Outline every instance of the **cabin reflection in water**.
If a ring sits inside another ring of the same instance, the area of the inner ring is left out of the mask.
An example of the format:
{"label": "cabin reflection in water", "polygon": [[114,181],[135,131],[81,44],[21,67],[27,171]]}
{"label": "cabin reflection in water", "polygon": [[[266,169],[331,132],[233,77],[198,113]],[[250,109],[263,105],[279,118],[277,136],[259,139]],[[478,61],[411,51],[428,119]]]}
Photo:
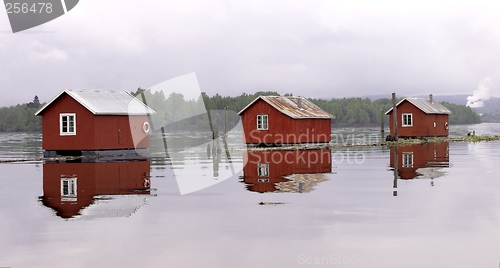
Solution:
{"label": "cabin reflection in water", "polygon": [[428,178],[432,179],[443,176],[445,174],[441,169],[445,167],[449,167],[449,142],[443,142],[441,143],[415,144],[400,146],[391,148],[390,161],[390,165],[393,169],[397,150],[397,162],[399,179],[405,179],[403,180],[414,179]]}
{"label": "cabin reflection in water", "polygon": [[267,192],[289,192],[304,193],[312,191],[314,185],[327,179],[324,173],[331,173],[331,149],[323,149],[319,150],[291,150],[259,151],[247,152],[243,154],[244,164],[242,182],[248,185],[245,187],[250,191],[262,193]]}
{"label": "cabin reflection in water", "polygon": [[47,163],[43,165],[43,195],[39,199],[42,204],[54,210],[56,215],[66,219],[75,217],[85,219],[116,217],[128,217],[147,202],[150,186],[150,162],[146,159],[136,161],[110,162],[80,163]]}

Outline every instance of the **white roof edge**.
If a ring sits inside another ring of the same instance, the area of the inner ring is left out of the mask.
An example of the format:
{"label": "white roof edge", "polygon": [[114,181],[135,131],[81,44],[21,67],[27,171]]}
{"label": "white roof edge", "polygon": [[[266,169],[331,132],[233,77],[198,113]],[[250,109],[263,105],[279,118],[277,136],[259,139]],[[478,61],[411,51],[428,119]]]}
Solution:
{"label": "white roof edge", "polygon": [[135,96],[129,92],[127,91],[124,92],[129,95],[131,97],[136,100],[140,103],[147,109],[151,110],[153,112],[151,113],[145,113],[149,115],[152,114],[156,114],[156,111],[146,104],[144,103]]}
{"label": "white roof edge", "polygon": [[49,106],[64,93],[68,94],[71,97],[80,104],[88,110],[93,114],[96,115],[96,112],[89,107],[85,104],[81,102],[78,98],[73,95],[71,91],[66,88],[62,91],[55,97],[43,107],[38,111],[35,114],[35,116],[38,116],[43,110]]}
{"label": "white roof edge", "polygon": [[262,95],[260,95],[256,98],[246,106],[239,112],[236,114],[241,115],[242,111],[243,112],[248,108],[259,99],[263,99],[265,101],[262,97]]}
{"label": "white roof edge", "polygon": [[[238,114],[239,115],[256,102],[257,100],[261,99],[271,106],[285,115],[290,117],[294,119],[331,119],[335,118],[335,117],[331,115],[330,117],[320,116],[298,116],[292,115],[282,112],[280,108],[275,105],[274,103],[267,101],[265,97],[287,97],[289,96],[263,96],[261,95],[256,98],[250,103],[241,110]],[[290,96],[290,97],[294,97],[302,99],[306,101],[320,109],[322,109],[302,96]]]}
{"label": "white roof edge", "polygon": [[71,92],[73,91],[65,89],[67,90],[64,91],[69,95],[76,101],[79,103],[88,110],[94,115],[96,115],[96,111],[95,111],[89,107],[75,96],[75,95],[69,93],[73,93]]}
{"label": "white roof edge", "polygon": [[[428,99],[420,98],[407,98],[405,97],[396,104],[396,107],[400,105],[405,100],[409,102],[420,110],[427,114],[451,114],[452,112],[447,108],[439,102],[436,102],[440,105],[444,107],[447,111],[448,112],[440,113],[428,113],[423,110],[419,107],[410,101],[410,99],[420,100],[419,99],[427,100]],[[393,110],[393,107],[392,107],[384,114],[387,115]],[[432,106],[432,103],[431,104]]]}
{"label": "white roof edge", "polygon": [[37,116],[44,110],[49,106],[64,93],[65,93],[67,89],[65,89],[63,90],[51,100],[35,113],[35,116]]}
{"label": "white roof edge", "polygon": [[[400,104],[408,98],[403,98],[403,99],[399,101],[396,105],[396,107],[400,105],[398,104]],[[386,115],[391,111],[393,110],[393,107],[392,107],[384,114]]]}
{"label": "white roof edge", "polygon": [[[99,113],[90,108],[77,97],[73,94],[72,95],[72,91],[66,88],[57,95],[50,101],[35,113],[35,116],[37,116],[44,110],[49,106],[56,100],[64,93],[68,94],[69,96],[92,113],[94,115],[105,115],[108,113]],[[126,91],[124,92],[140,103],[147,109],[151,110],[153,112],[151,113],[145,113],[148,114],[155,114],[156,112],[150,107],[143,103],[134,96],[128,92]],[[136,115],[134,114],[122,113],[124,114],[115,114],[118,115]]]}

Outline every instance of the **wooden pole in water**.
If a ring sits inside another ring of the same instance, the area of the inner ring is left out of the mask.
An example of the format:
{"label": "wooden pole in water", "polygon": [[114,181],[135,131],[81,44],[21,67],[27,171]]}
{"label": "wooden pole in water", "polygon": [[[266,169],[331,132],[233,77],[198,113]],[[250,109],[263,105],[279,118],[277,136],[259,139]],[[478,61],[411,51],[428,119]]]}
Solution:
{"label": "wooden pole in water", "polygon": [[[394,170],[393,191],[393,196],[397,196],[397,189],[398,169],[398,156],[399,158],[398,151],[398,144],[396,143],[396,145],[394,149]],[[398,140],[398,132],[397,115],[396,98],[396,94],[392,93],[393,112],[394,130],[394,136],[396,142]]]}
{"label": "wooden pole in water", "polygon": [[224,128],[224,137],[226,137],[228,129],[228,125],[227,112],[228,106],[225,106],[225,113]]}
{"label": "wooden pole in water", "polygon": [[393,196],[397,196],[397,188],[398,170],[398,156],[399,158],[398,149],[398,144],[396,144],[396,146],[394,148],[394,171],[393,188]]}
{"label": "wooden pole in water", "polygon": [[166,157],[169,158],[167,143],[165,135],[164,127],[161,127],[162,138],[164,146],[165,154],[166,152]]}
{"label": "wooden pole in water", "polygon": [[381,110],[381,118],[380,116],[381,123],[380,128],[381,126],[380,133],[380,140],[381,142],[384,141],[385,137],[383,136],[385,136],[384,129],[384,113],[382,109]]}
{"label": "wooden pole in water", "polygon": [[209,122],[209,126],[212,133],[212,140],[215,139],[215,133],[213,128],[213,124],[212,123],[210,110],[207,109],[207,114]]}
{"label": "wooden pole in water", "polygon": [[398,135],[397,112],[396,97],[396,93],[392,93],[393,112],[393,116],[394,132],[394,136],[396,142],[398,139]]}
{"label": "wooden pole in water", "polygon": [[380,110],[381,116],[380,118],[381,122],[381,128],[380,132],[382,132],[383,134],[384,130],[384,114],[383,109]]}
{"label": "wooden pole in water", "polygon": [[385,136],[384,131],[384,118],[385,120],[383,109],[381,109],[380,111],[381,115],[380,118],[381,124],[380,122],[381,126],[380,124],[381,128],[380,131],[381,135],[380,136],[380,140],[381,142],[384,141],[385,137],[383,136]]}

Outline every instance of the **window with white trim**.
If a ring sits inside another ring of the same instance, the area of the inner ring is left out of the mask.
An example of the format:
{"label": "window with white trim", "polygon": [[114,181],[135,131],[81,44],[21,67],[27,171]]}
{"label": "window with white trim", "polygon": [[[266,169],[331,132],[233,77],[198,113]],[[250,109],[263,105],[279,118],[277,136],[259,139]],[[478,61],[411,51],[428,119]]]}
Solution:
{"label": "window with white trim", "polygon": [[403,153],[402,156],[402,167],[408,168],[412,168],[413,166],[413,153]]}
{"label": "window with white trim", "polygon": [[61,201],[67,201],[65,202],[72,201],[76,201],[77,199],[77,179],[78,178],[75,177],[71,178],[61,178]]}
{"label": "window with white trim", "polygon": [[76,135],[76,114],[72,113],[73,114],[60,114],[60,135]]}
{"label": "window with white trim", "polygon": [[257,130],[268,130],[268,115],[262,114],[258,115],[257,116]]}
{"label": "window with white trim", "polygon": [[265,163],[261,163],[259,164],[258,165],[258,177],[268,177],[269,175],[269,164]]}
{"label": "window with white trim", "polygon": [[405,113],[407,114],[402,114],[402,126],[412,126],[413,124],[412,114],[410,113]]}

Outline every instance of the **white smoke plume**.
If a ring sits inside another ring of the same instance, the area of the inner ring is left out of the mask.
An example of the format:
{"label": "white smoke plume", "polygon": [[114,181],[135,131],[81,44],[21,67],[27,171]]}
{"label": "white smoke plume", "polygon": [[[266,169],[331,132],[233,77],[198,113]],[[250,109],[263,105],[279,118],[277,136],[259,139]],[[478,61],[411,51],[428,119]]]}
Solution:
{"label": "white smoke plume", "polygon": [[492,76],[488,76],[483,79],[483,80],[479,82],[478,87],[477,89],[473,91],[473,95],[467,97],[467,102],[466,106],[473,108],[479,108],[484,106],[484,101],[485,101],[491,98],[491,96],[490,91],[493,86],[494,88],[493,80]]}

